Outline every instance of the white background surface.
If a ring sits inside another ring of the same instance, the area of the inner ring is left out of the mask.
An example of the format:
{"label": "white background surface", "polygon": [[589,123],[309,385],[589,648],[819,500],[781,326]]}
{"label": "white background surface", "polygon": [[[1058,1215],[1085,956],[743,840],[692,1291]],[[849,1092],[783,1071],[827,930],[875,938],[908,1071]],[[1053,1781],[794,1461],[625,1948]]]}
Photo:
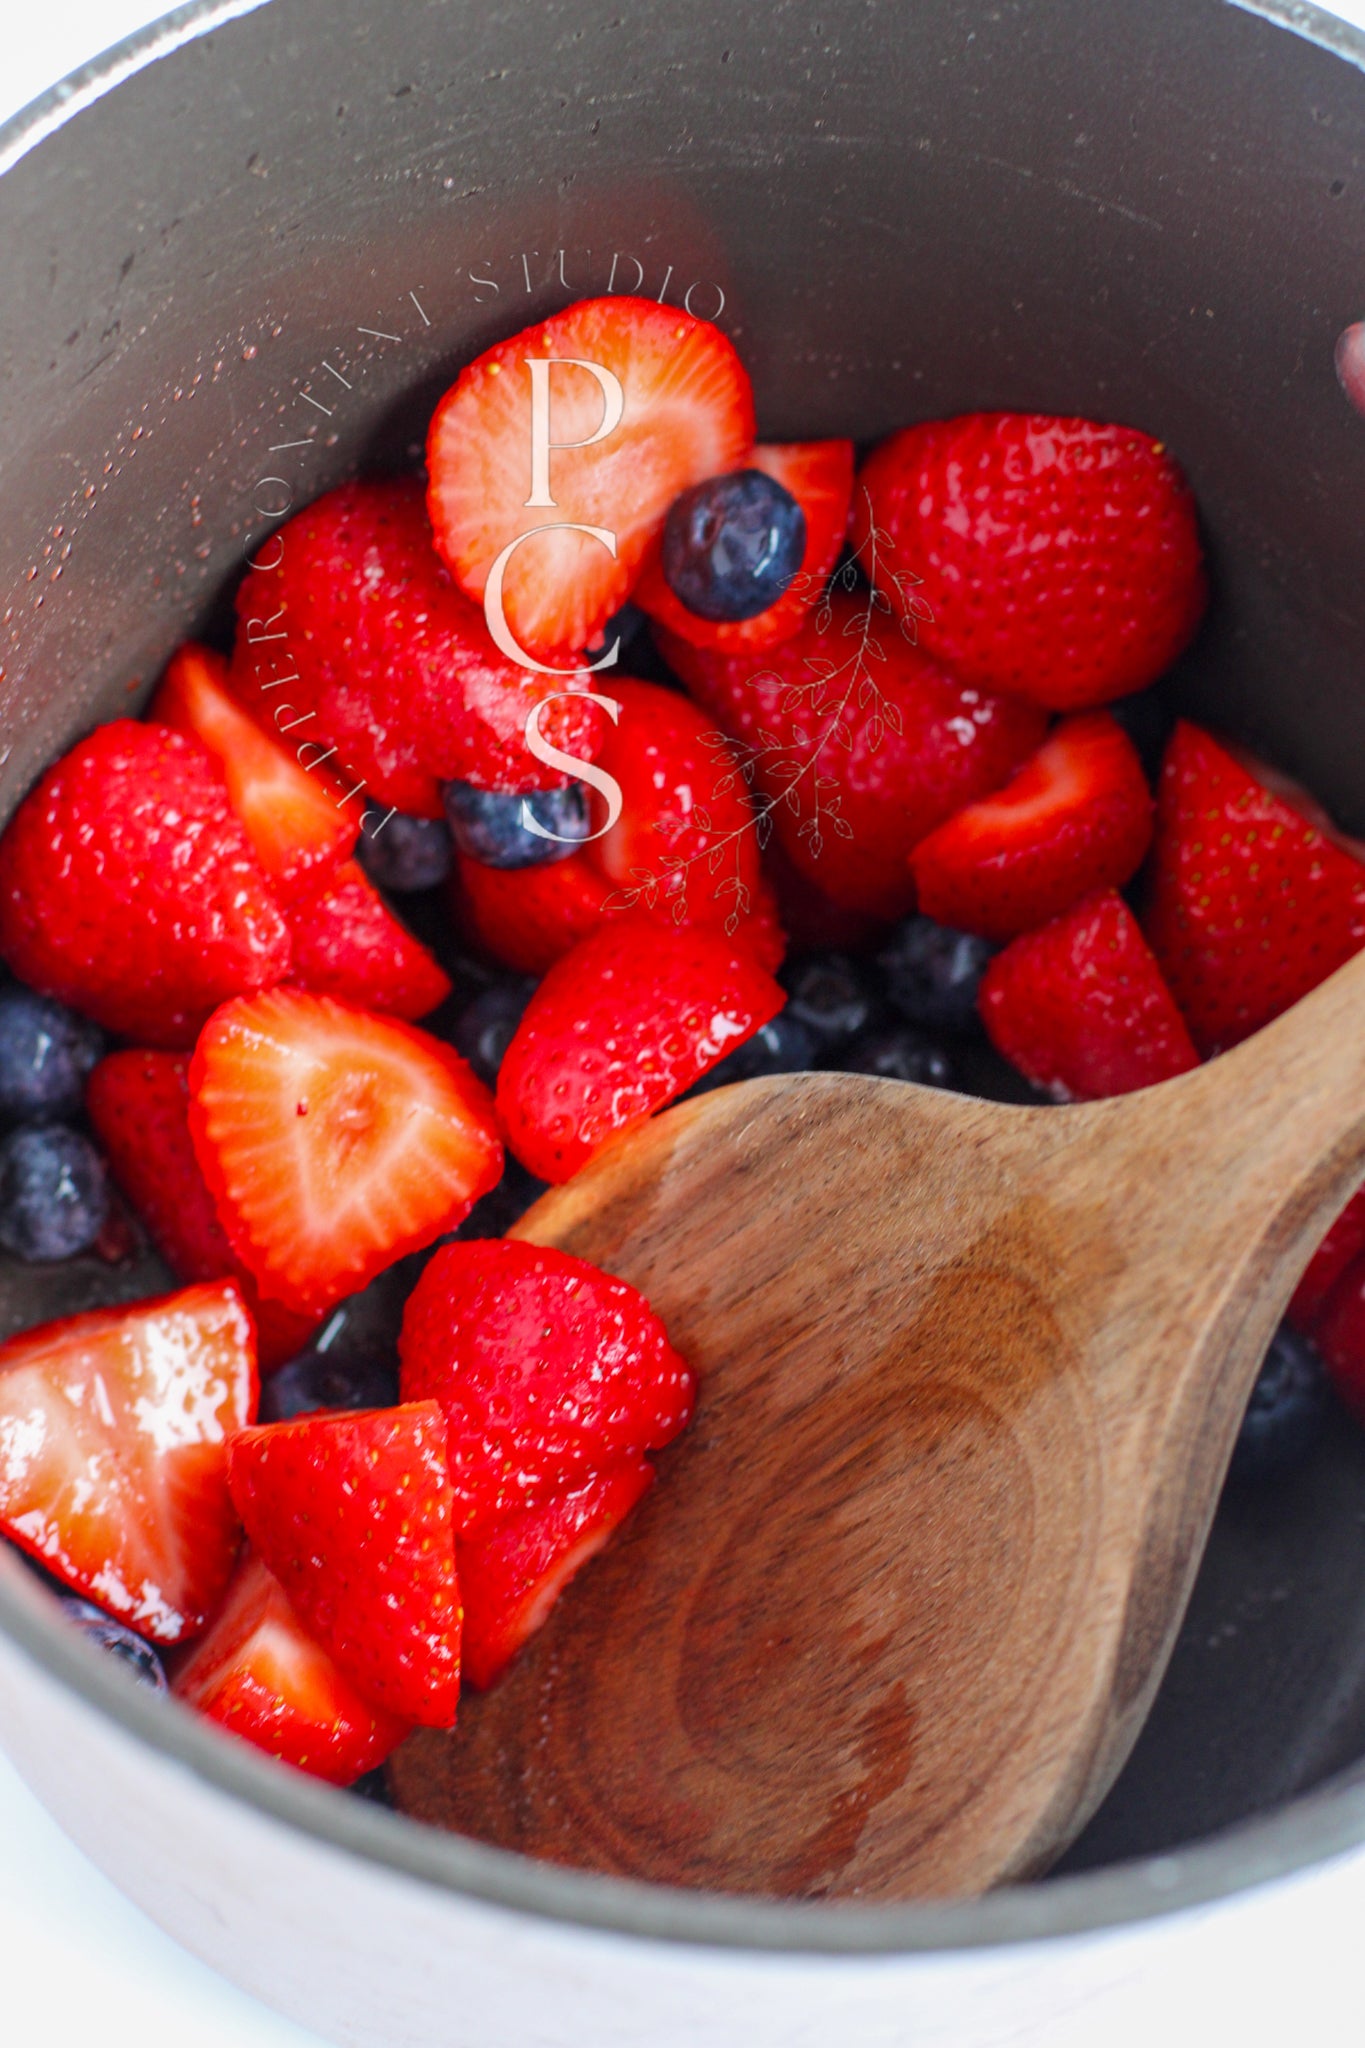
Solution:
{"label": "white background surface", "polygon": [[[315,2048],[318,2039],[270,2013],[183,1952],[130,1905],[66,1840],[0,1756],[0,2038],[8,2048],[210,2048]],[[148,0],[0,0],[0,119],[6,118],[58,79],[165,11]],[[1239,2048],[1284,2048],[1283,2014],[1277,2013],[1264,2034],[1239,2033]],[[1108,2029],[1104,2048],[1153,2048],[1150,2043]],[[1365,0],[1341,0],[1334,11],[1365,26]],[[1360,1932],[1354,1923],[1341,1929],[1342,1949],[1358,1953]],[[1103,21],[1103,6],[1096,0],[1096,27]],[[373,0],[377,11],[395,0]]]}

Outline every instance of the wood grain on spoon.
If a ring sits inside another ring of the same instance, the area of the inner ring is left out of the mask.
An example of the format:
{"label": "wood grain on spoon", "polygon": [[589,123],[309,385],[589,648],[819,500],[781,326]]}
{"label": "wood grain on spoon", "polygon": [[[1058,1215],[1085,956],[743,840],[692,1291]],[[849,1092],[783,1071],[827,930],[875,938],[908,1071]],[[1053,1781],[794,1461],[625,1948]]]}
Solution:
{"label": "wood grain on spoon", "polygon": [[1365,1172],[1365,954],[1255,1039],[1182,1079],[1118,1100],[1059,1109],[1015,1109],[869,1077],[807,1074],[739,1085],[679,1107],[624,1138],[530,1211],[514,1234],[587,1257],[643,1289],[702,1378],[698,1413],[633,1521],[566,1591],[545,1628],[491,1693],[464,1699],[458,1731],[415,1735],[390,1767],[398,1804],[425,1819],[557,1862],[713,1890],[866,1901],[965,1894],[1043,1869],[1086,1821],[1129,1752],[1164,1668],[1195,1574],[1242,1410],[1276,1321],[1316,1242]]}

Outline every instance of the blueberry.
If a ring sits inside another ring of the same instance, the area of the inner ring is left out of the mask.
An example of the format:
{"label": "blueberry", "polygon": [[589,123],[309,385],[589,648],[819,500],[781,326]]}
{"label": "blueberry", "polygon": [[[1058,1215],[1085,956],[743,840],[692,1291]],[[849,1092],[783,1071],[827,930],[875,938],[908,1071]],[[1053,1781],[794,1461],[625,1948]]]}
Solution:
{"label": "blueberry", "polygon": [[907,1023],[886,1029],[860,1034],[839,1056],[837,1064],[841,1071],[861,1073],[942,1088],[954,1088],[957,1084],[955,1063],[950,1052],[927,1034]]}
{"label": "blueberry", "polygon": [[357,845],[357,857],[372,883],[397,893],[414,892],[434,887],[447,878],[453,861],[449,829],[443,821],[399,814],[386,818],[374,836],[362,829]]}
{"label": "blueberry", "polygon": [[159,1657],[153,1647],[141,1637],[86,1600],[66,1595],[60,1603],[66,1614],[82,1631],[92,1644],[116,1657],[127,1666],[138,1680],[157,1691],[167,1691],[167,1680]]}
{"label": "blueberry", "polygon": [[918,914],[905,920],[890,936],[878,958],[890,1002],[909,1022],[936,1030],[966,1028],[975,1021],[977,995],[981,977],[996,949],[989,941],[937,923]]}
{"label": "blueberry", "polygon": [[585,657],[588,662],[595,662],[613,645],[618,646],[618,663],[625,660],[646,626],[645,614],[634,605],[628,602],[609,618],[599,634],[585,650]]}
{"label": "blueberry", "polygon": [[477,996],[458,1016],[448,1035],[454,1047],[489,1087],[494,1086],[501,1063],[536,985],[533,979],[520,978],[497,983]]}
{"label": "blueberry", "polygon": [[325,1352],[311,1347],[272,1373],[263,1385],[258,1416],[262,1422],[280,1422],[297,1416],[324,1410],[365,1409],[395,1406],[399,1397],[397,1374],[390,1364],[371,1361],[356,1363],[332,1358]]}
{"label": "blueberry", "polygon": [[698,1094],[735,1082],[777,1074],[803,1071],[815,1065],[816,1040],[806,1024],[785,1009],[700,1078],[687,1093]]}
{"label": "blueberry", "polygon": [[806,544],[806,519],[800,504],[783,486],[759,470],[749,469],[709,479],[680,494],[667,513],[662,544],[662,569],[672,591],[691,612],[711,621],[739,621],[757,616],[781,598],[801,566]]}
{"label": "blueberry", "polygon": [[[573,781],[560,788],[516,794],[482,790],[469,783],[453,781],[444,785],[445,810],[456,847],[465,855],[490,867],[516,869],[561,860],[573,853],[592,830],[586,786]],[[524,820],[524,808],[545,831],[558,837],[544,837],[529,829]]]}
{"label": "blueberry", "polygon": [[779,977],[789,994],[784,1015],[804,1025],[815,1040],[817,1055],[831,1055],[880,1017],[880,1005],[863,970],[847,956],[836,951],[811,954],[785,965]]}
{"label": "blueberry", "polygon": [[20,985],[0,989],[0,1120],[7,1124],[56,1120],[77,1114],[83,1106],[86,1079],[104,1052],[104,1039],[98,1027],[55,1002]]}
{"label": "blueberry", "polygon": [[385,1768],[381,1766],[354,1780],[348,1789],[357,1796],[370,1802],[393,1810],[393,1802],[388,1786]]}
{"label": "blueberry", "polygon": [[91,1248],[103,1229],[109,1210],[108,1182],[103,1161],[88,1140],[63,1125],[15,1130],[0,1145],[0,1246],[27,1262],[48,1262],[72,1257]]}
{"label": "blueberry", "polygon": [[1267,1353],[1244,1415],[1231,1461],[1230,1474],[1236,1480],[1256,1480],[1283,1470],[1303,1457],[1316,1440],[1330,1405],[1329,1382],[1325,1364],[1313,1343],[1282,1322]]}
{"label": "blueberry", "polygon": [[1155,689],[1149,688],[1113,702],[1106,707],[1125,730],[1138,752],[1149,781],[1155,784],[1167,742],[1175,724],[1175,715]]}
{"label": "blueberry", "polygon": [[463,1241],[503,1236],[546,1190],[546,1184],[532,1175],[512,1155],[507,1154],[502,1180],[478,1202],[452,1235]]}

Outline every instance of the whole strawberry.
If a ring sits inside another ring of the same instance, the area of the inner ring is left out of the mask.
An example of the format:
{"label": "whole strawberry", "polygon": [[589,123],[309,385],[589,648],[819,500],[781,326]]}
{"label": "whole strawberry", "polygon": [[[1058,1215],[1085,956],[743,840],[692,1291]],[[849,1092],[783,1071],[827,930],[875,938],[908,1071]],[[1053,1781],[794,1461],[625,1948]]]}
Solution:
{"label": "whole strawberry", "polygon": [[1132,428],[1036,414],[971,413],[902,430],[881,444],[865,462],[854,494],[855,533],[863,567],[893,603],[918,619],[921,642],[964,683],[1010,693],[1051,709],[1074,710],[1102,704],[1151,684],[1187,644],[1202,614],[1206,593],[1193,499],[1178,467],[1160,442]]}
{"label": "whole strawberry", "polygon": [[54,764],[18,809],[0,841],[0,956],[21,980],[93,1018],[109,1030],[158,1046],[187,1047],[213,1010],[229,997],[270,987],[289,972],[290,945],[287,927],[228,795],[220,767],[196,739],[164,727],[121,719],[100,727]]}

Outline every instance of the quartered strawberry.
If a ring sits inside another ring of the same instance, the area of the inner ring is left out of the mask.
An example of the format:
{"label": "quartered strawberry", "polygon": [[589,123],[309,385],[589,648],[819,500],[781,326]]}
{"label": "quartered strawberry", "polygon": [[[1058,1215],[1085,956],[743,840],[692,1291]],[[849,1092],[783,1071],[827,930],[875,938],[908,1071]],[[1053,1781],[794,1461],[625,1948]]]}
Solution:
{"label": "quartered strawberry", "polygon": [[605,720],[596,707],[556,694],[590,689],[589,675],[541,676],[506,658],[492,643],[481,610],[455,588],[434,550],[419,483],[404,481],[346,484],[316,500],[282,527],[269,560],[277,566],[245,577],[238,594],[239,629],[231,674],[232,688],[252,715],[318,762],[334,750],[329,763],[378,802],[418,816],[441,817],[439,780],[456,779],[509,792],[559,784],[564,778],[531,754],[524,739],[527,717],[544,698],[556,696],[541,715],[540,731],[551,744],[580,759],[591,759]]}
{"label": "quartered strawberry", "polygon": [[[428,504],[437,547],[463,591],[482,605],[493,565],[521,535],[531,535],[504,562],[501,609],[514,640],[530,656],[551,662],[591,645],[631,592],[645,555],[675,497],[695,483],[740,466],[754,443],[754,412],[750,381],[729,339],[709,323],[640,297],[585,299],[485,352],[464,370],[435,410],[427,442]],[[556,366],[543,372],[549,388],[548,492],[537,492],[532,474],[533,376],[529,361],[548,359]],[[619,423],[603,439],[592,439],[611,418],[603,383],[591,364],[616,380],[624,403]],[[571,527],[587,526],[614,535],[614,548]]]}
{"label": "quartered strawberry", "polygon": [[457,853],[451,887],[455,915],[466,935],[484,950],[518,972],[539,975],[600,926],[606,914],[605,906],[615,890],[584,852],[522,869],[495,869]]}
{"label": "quartered strawberry", "polygon": [[695,1376],[668,1340],[662,1323],[636,1288],[567,1253],[511,1240],[491,1239],[445,1245],[429,1262],[407,1304],[399,1345],[404,1400],[438,1399],[446,1415],[457,1534],[462,1538],[558,1491],[570,1480],[631,1454],[666,1445],[688,1422],[695,1394]]}
{"label": "quartered strawberry", "polygon": [[316,1318],[295,1313],[278,1302],[262,1298],[252,1275],[232,1249],[197,1161],[189,1129],[188,1056],[162,1051],[129,1049],[106,1055],[87,1082],[86,1109],[115,1178],[141,1217],[158,1250],[179,1280],[188,1282],[235,1278],[255,1326],[259,1363],[267,1371],[301,1351],[315,1327]]}
{"label": "quartered strawberry", "polygon": [[1158,789],[1150,898],[1143,927],[1197,1045],[1206,1056],[1236,1043],[1291,1006],[1365,944],[1365,864],[1331,839],[1202,729],[1182,720],[1168,745]]}
{"label": "quartered strawberry", "polygon": [[705,619],[682,603],[667,583],[661,566],[658,540],[650,547],[632,601],[662,625],[691,644],[723,650],[759,650],[778,645],[798,632],[810,608],[818,601],[838,557],[847,531],[854,483],[854,446],[850,440],[757,445],[744,460],[744,467],[761,471],[783,486],[803,509],[806,525],[806,544],[797,577],[777,602],[751,619],[726,623]]}
{"label": "quartered strawberry", "polygon": [[411,1723],[367,1702],[322,1647],[305,1632],[280,1585],[257,1556],[247,1552],[209,1629],[184,1655],[171,1676],[171,1691],[202,1715],[275,1758],[334,1785],[346,1786],[384,1761],[410,1731]]}
{"label": "quartered strawberry", "polygon": [[863,568],[898,608],[917,620],[922,644],[964,683],[1018,695],[1053,710],[1078,710],[1110,701],[1152,683],[1187,644],[1202,614],[1206,593],[1193,499],[1178,467],[1161,443],[1132,428],[1040,414],[974,413],[908,428],[884,440],[863,465],[855,493],[853,530]]}
{"label": "quartered strawberry", "polygon": [[790,861],[831,901],[870,917],[891,920],[915,907],[907,858],[919,841],[961,806],[1000,787],[1044,737],[1045,717],[1032,707],[960,683],[912,643],[869,598],[839,591],[813,613],[796,636],[761,656],[699,649],[668,633],[658,635],[663,655],[717,725],[752,752],[754,787],[771,806],[772,827]]}
{"label": "quartered strawberry", "polygon": [[524,1644],[542,1626],[567,1583],[607,1542],[654,1482],[654,1470],[644,1458],[627,1457],[535,1507],[508,1518],[471,1543],[460,1542],[458,1551],[464,1606],[463,1666],[467,1678],[482,1690],[492,1685]]}
{"label": "quartered strawberry", "polygon": [[1094,1099],[1126,1093],[1172,1077],[1198,1065],[1198,1054],[1135,918],[1115,890],[1097,892],[1044,926],[1012,941],[986,968],[978,998],[981,1017],[994,1044],[1029,1080],[1062,1101]]}
{"label": "quartered strawberry", "polygon": [[1319,1245],[1303,1275],[1286,1312],[1288,1320],[1302,1333],[1311,1336],[1330,1295],[1344,1272],[1365,1250],[1365,1189],[1361,1189],[1351,1200],[1336,1219]]}
{"label": "quartered strawberry", "polygon": [[231,808],[221,769],[198,740],[164,728],[121,719],[97,728],[47,771],[0,836],[0,955],[20,979],[119,1033],[159,1046],[187,1046],[212,1010],[230,996],[272,985],[289,971],[288,929],[241,823]]}
{"label": "quartered strawberry", "polygon": [[302,1314],[320,1315],[339,1298],[362,1287],[392,1262],[455,1227],[501,1175],[502,1157],[492,1099],[463,1060],[445,1046],[405,1023],[302,991],[285,989],[223,1006],[199,1039],[189,1074],[194,1148],[234,1249],[255,1276],[262,1292]]}
{"label": "quartered strawberry", "polygon": [[1056,917],[1092,891],[1126,884],[1141,863],[1152,834],[1153,803],[1140,758],[1129,737],[1109,714],[1097,711],[1064,720],[1003,789],[962,809],[920,843],[910,858],[920,910],[942,924],[998,940],[1008,939]]}
{"label": "quartered strawberry", "polygon": [[196,736],[219,762],[226,781],[229,800],[276,895],[283,899],[335,872],[356,845],[361,804],[342,805],[347,790],[328,775],[326,767],[309,774],[298,762],[294,749],[269,736],[240,706],[228,689],[226,661],[210,649],[188,642],[175,653],[146,715],[150,720]]}
{"label": "quartered strawberry", "polygon": [[449,1728],[455,1722],[460,1676],[461,1601],[456,1572],[452,1494],[445,1448],[446,1425],[439,1404],[431,1400],[388,1409],[315,1414],[243,1431],[229,1445],[230,1492],[253,1546],[283,1588],[301,1623],[372,1705],[411,1723]]}
{"label": "quartered strawberry", "polygon": [[328,994],[362,1007],[412,1021],[427,1015],[451,993],[451,983],[432,953],[393,914],[357,862],[349,859],[336,873],[286,907],[292,945],[291,982],[316,993]]}
{"label": "quartered strawberry", "polygon": [[708,927],[669,927],[637,912],[612,920],[552,967],[531,999],[498,1073],[497,1101],[513,1152],[531,1172],[550,1182],[564,1182],[614,1135],[651,1115],[748,1038],[781,1009],[785,994],[748,950]]}
{"label": "quartered strawberry", "polygon": [[0,1345],[0,1530],[74,1590],[159,1644],[183,1641],[202,1630],[229,1580],[241,1535],[227,1485],[227,1438],[250,1421],[258,1394],[254,1334],[235,1282],[194,1286],[159,1299],[78,1314],[26,1332]]}

